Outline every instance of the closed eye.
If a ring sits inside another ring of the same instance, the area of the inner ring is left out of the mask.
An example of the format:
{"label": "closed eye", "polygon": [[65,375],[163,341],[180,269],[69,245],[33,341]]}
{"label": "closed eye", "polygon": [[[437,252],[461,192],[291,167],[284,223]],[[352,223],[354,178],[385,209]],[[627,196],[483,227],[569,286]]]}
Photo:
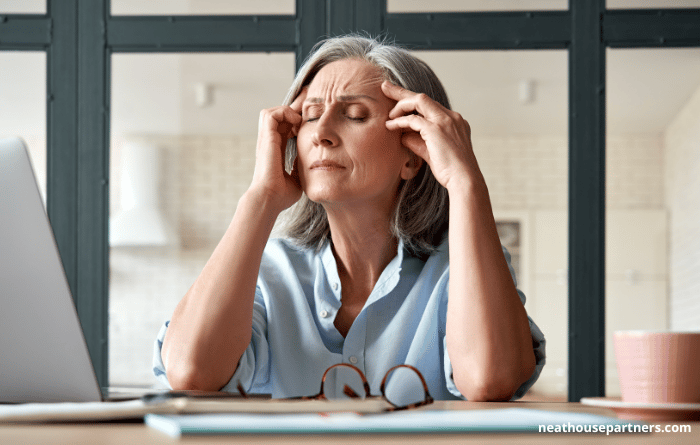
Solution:
{"label": "closed eye", "polygon": [[355,122],[364,122],[368,116],[368,112],[365,106],[359,104],[353,103],[347,105],[344,112],[345,116],[349,119]]}
{"label": "closed eye", "polygon": [[323,113],[324,109],[321,105],[317,104],[309,106],[304,110],[302,112],[302,117],[305,121],[310,122],[316,121],[320,118]]}

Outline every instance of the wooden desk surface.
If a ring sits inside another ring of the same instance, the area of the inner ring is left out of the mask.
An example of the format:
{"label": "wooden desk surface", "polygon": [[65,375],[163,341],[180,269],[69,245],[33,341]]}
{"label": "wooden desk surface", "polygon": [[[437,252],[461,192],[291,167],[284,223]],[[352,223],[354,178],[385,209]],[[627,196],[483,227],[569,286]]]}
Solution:
{"label": "wooden desk surface", "polygon": [[[603,441],[610,444],[628,444],[633,442],[637,445],[672,443],[676,445],[691,444],[696,445],[700,443],[700,422],[688,422],[692,429],[690,433],[612,434],[561,433],[517,434],[435,434],[331,435],[306,435],[290,436],[272,435],[209,436],[175,439],[139,423],[48,424],[30,424],[0,425],[0,444],[64,444],[68,445],[97,444],[170,444],[174,443],[205,444],[247,443],[304,444],[324,443],[341,444],[375,443],[384,445],[414,443],[428,443],[432,445],[464,443],[499,444],[516,444],[521,445],[574,443],[579,444],[597,444]],[[500,409],[517,406],[517,407],[561,411],[584,412],[606,415],[615,415],[611,411],[581,405],[577,403],[542,402],[482,403],[460,402],[437,402],[426,409],[451,409],[455,410],[478,409]]]}

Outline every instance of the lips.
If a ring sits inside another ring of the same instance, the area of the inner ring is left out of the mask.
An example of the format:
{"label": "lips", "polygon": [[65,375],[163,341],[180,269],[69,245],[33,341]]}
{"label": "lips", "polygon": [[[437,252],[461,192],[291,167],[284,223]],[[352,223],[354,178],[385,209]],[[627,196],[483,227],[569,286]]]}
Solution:
{"label": "lips", "polygon": [[344,169],[344,167],[340,164],[330,160],[320,160],[315,162],[310,166],[310,170],[325,170],[330,171]]}

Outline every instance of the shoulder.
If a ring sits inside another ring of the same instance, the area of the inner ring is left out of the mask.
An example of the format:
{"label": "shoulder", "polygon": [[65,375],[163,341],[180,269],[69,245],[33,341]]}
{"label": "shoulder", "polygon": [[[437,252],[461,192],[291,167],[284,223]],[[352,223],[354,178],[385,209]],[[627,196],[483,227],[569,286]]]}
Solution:
{"label": "shoulder", "polygon": [[268,241],[264,250],[261,266],[262,268],[271,267],[287,267],[292,266],[293,268],[300,267],[309,266],[314,263],[319,254],[312,249],[301,246],[296,243],[292,240],[285,238],[271,238]]}
{"label": "shoulder", "polygon": [[405,249],[400,271],[403,280],[407,283],[412,283],[412,287],[420,288],[422,292],[428,292],[432,294],[436,292],[440,293],[444,291],[449,280],[449,248],[447,240],[440,244],[426,257],[419,257],[411,254]]}
{"label": "shoulder", "polygon": [[427,259],[426,265],[430,265],[436,267],[447,270],[449,267],[449,244],[448,239],[446,236],[443,241],[437,246]]}
{"label": "shoulder", "polygon": [[294,255],[307,252],[311,250],[297,244],[293,240],[286,238],[270,238],[267,243],[265,249],[265,253],[271,252],[289,254]]}

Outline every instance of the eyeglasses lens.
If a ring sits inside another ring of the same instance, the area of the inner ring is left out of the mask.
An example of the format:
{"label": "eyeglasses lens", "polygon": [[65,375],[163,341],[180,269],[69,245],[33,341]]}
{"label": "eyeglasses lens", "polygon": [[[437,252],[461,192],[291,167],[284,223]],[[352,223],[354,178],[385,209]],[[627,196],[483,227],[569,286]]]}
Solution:
{"label": "eyeglasses lens", "polygon": [[324,387],[324,394],[327,399],[334,400],[352,398],[365,398],[366,396],[362,378],[356,371],[348,367],[336,367],[331,369],[327,372]]}
{"label": "eyeglasses lens", "polygon": [[386,380],[385,387],[385,396],[387,400],[395,406],[402,407],[420,403],[425,400],[425,390],[421,381],[416,372],[409,368],[401,367],[391,371]]}

